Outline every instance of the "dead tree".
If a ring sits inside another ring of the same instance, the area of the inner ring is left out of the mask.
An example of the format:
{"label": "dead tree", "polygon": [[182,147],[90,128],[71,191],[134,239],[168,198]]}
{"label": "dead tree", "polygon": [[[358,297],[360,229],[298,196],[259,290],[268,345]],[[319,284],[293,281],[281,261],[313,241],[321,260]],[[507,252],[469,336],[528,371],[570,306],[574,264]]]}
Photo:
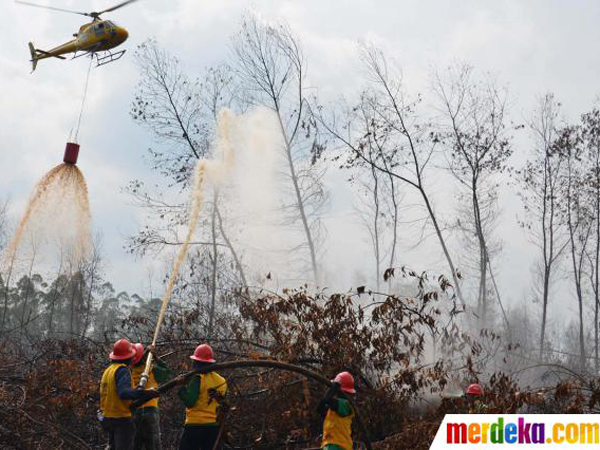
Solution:
{"label": "dead tree", "polygon": [[541,298],[542,310],[539,344],[539,358],[543,359],[546,346],[546,332],[548,317],[548,307],[550,300],[552,282],[567,244],[565,224],[560,213],[559,202],[559,192],[564,158],[560,158],[554,145],[560,120],[559,114],[560,104],[555,101],[553,94],[547,94],[540,99],[538,108],[528,125],[533,134],[534,142],[525,166],[517,172],[519,188],[518,192],[523,204],[525,218],[519,223],[526,231],[540,254],[536,266],[541,286],[533,288]]}
{"label": "dead tree", "polygon": [[[132,105],[131,114],[135,121],[149,130],[165,150],[159,151],[150,150],[152,167],[166,177],[170,187],[187,188],[197,161],[210,156],[219,109],[232,105],[236,97],[235,86],[228,67],[222,66],[209,69],[202,81],[190,79],[184,72],[178,59],[160,49],[154,41],[148,41],[140,46],[136,55],[141,74],[138,92]],[[180,245],[175,229],[188,221],[185,205],[165,200],[161,194],[148,192],[142,182],[136,180],[130,184],[128,190],[139,206],[149,210],[152,217],[163,223],[160,227],[147,227],[130,241],[130,250],[142,253],[152,248],[159,251],[168,245]],[[193,243],[203,248],[212,266],[209,270],[211,279],[207,284],[211,308],[209,324],[212,324],[219,285],[217,268],[225,254],[219,249],[227,247],[239,277],[241,287],[248,285],[241,260],[232,242],[228,237],[219,210],[219,194],[215,187],[211,202],[205,206],[211,209],[207,220],[202,221],[207,231],[207,242],[200,240]]]}
{"label": "dead tree", "polygon": [[591,111],[583,115],[581,119],[581,138],[587,169],[585,176],[585,183],[589,197],[590,212],[593,229],[592,241],[593,245],[588,256],[590,267],[590,282],[594,298],[594,341],[595,373],[600,370],[599,348],[600,340],[599,332],[600,310],[600,260],[600,108],[595,108]]}
{"label": "dead tree", "polygon": [[362,97],[363,101],[367,101],[373,116],[369,119],[381,123],[381,132],[387,133],[388,146],[378,149],[378,158],[369,158],[368,153],[370,136],[362,133],[363,127],[355,129],[353,123],[349,123],[345,117],[341,124],[339,118],[328,119],[321,116],[319,122],[329,133],[350,152],[346,164],[355,165],[362,164],[372,167],[400,183],[417,192],[427,215],[427,221],[433,228],[451,273],[454,288],[457,296],[463,306],[466,304],[461,289],[460,274],[455,265],[452,257],[430,194],[426,185],[424,176],[439,141],[429,139],[431,127],[418,116],[417,109],[420,99],[412,101],[404,94],[401,77],[390,70],[384,55],[380,50],[371,46],[363,46],[362,51],[363,61],[368,71],[370,86]]}
{"label": "dead tree", "polygon": [[392,153],[395,143],[385,122],[378,119],[373,107],[373,102],[368,92],[364,92],[358,105],[351,107],[340,101],[341,114],[346,122],[343,128],[352,128],[354,135],[363,137],[359,145],[365,159],[350,158],[340,166],[350,172],[349,182],[356,187],[357,193],[356,211],[362,225],[368,236],[373,253],[375,286],[379,291],[385,269],[397,266],[396,258],[399,244],[399,230],[401,195],[398,180],[389,173],[377,169],[378,165],[389,168],[388,161],[382,156]]}
{"label": "dead tree", "polygon": [[305,81],[306,69],[304,56],[298,42],[287,26],[280,24],[266,24],[256,15],[248,15],[243,19],[240,30],[234,38],[233,50],[236,63],[235,69],[248,100],[251,104],[264,105],[275,112],[283,140],[283,152],[286,164],[286,177],[291,189],[290,199],[285,202],[285,208],[289,213],[289,224],[299,223],[303,234],[303,247],[307,249],[314,283],[319,283],[318,250],[318,240],[320,225],[320,213],[326,201],[326,197],[321,180],[323,174],[311,161],[311,149],[314,143],[311,137],[314,128],[308,110]]}
{"label": "dead tree", "polygon": [[[448,167],[452,174],[467,191],[473,228],[477,243],[479,284],[477,299],[478,312],[484,324],[487,322],[488,306],[488,278],[493,276],[491,272],[490,243],[490,218],[494,216],[495,201],[486,200],[486,193],[497,188],[492,178],[505,168],[506,162],[512,153],[510,138],[506,129],[506,92],[490,81],[480,82],[474,79],[472,68],[466,65],[451,67],[445,75],[436,75],[434,88],[438,95],[442,111],[442,130],[437,134],[444,145],[449,150]],[[499,293],[495,292],[500,303]]]}
{"label": "dead tree", "polygon": [[568,236],[568,247],[571,259],[572,274],[578,307],[579,325],[579,346],[580,356],[579,367],[582,374],[586,368],[586,360],[584,330],[584,277],[587,259],[586,255],[588,251],[593,224],[590,208],[590,199],[585,190],[583,155],[580,130],[578,126],[567,126],[562,129],[555,144],[556,148],[564,162],[564,168],[561,178],[561,213],[565,220]]}

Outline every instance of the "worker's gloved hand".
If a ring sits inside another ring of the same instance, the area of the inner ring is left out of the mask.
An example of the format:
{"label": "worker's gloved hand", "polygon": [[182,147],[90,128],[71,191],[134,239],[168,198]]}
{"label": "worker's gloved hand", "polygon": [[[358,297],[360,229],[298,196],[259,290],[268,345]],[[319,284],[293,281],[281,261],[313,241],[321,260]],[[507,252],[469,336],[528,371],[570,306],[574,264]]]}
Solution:
{"label": "worker's gloved hand", "polygon": [[209,388],[211,389],[208,389],[208,395],[211,401],[214,399],[214,400],[219,401],[221,398],[221,396],[217,390],[213,388]]}
{"label": "worker's gloved hand", "polygon": [[156,351],[155,345],[152,345],[152,344],[147,347],[147,352],[152,353],[154,356],[155,354],[155,349]]}
{"label": "worker's gloved hand", "polygon": [[212,388],[208,390],[208,393],[211,400],[214,399],[219,402],[223,401],[225,397],[224,396],[223,394],[216,389],[214,388]]}

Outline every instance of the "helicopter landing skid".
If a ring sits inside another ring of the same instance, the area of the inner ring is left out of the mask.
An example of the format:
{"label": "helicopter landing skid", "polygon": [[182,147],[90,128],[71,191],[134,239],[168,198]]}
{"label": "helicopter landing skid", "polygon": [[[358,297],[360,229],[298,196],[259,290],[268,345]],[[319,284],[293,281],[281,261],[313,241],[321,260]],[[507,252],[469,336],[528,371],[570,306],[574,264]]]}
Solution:
{"label": "helicopter landing skid", "polygon": [[102,51],[102,55],[98,53],[93,53],[93,56],[95,56],[97,65],[96,64],[96,68],[102,66],[118,60],[125,54],[126,50],[122,50],[114,53],[109,51],[103,52]]}
{"label": "helicopter landing skid", "polygon": [[96,67],[102,66],[118,60],[123,56],[126,50],[122,50],[114,53],[109,51],[99,51],[92,50],[79,54],[75,53],[72,59],[74,59],[87,56],[88,57],[96,59]]}

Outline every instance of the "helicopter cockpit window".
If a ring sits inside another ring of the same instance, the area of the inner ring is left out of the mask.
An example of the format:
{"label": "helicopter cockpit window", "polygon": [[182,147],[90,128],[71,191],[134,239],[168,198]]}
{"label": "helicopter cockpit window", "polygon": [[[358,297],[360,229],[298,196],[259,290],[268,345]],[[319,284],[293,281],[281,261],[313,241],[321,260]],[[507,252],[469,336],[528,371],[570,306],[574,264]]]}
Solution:
{"label": "helicopter cockpit window", "polygon": [[95,33],[97,37],[101,37],[106,32],[105,30],[105,26],[104,22],[99,22],[101,23],[97,23],[94,27]]}
{"label": "helicopter cockpit window", "polygon": [[113,22],[109,21],[105,21],[105,23],[108,29],[109,28],[115,28],[115,24]]}

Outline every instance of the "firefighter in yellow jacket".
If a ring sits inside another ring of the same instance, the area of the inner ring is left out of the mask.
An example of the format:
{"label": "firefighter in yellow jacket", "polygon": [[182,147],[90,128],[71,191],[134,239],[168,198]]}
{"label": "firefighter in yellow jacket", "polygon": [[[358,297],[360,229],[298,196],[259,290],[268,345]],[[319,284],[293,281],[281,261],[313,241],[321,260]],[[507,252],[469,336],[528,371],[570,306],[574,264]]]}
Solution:
{"label": "firefighter in yellow jacket", "polygon": [[[162,450],[160,426],[160,418],[158,404],[158,398],[153,398],[133,411],[133,419],[135,427],[135,431],[133,445],[133,450]],[[143,344],[137,342],[134,346],[136,354],[132,362],[131,374],[133,386],[138,386],[145,368],[145,356],[151,351],[154,356],[154,363],[148,379],[146,387],[150,389],[158,388],[159,383],[164,383],[170,378],[171,373],[166,365],[154,352],[154,347],[150,346],[144,351]]]}
{"label": "firefighter in yellow jacket", "polygon": [[351,374],[347,372],[340,372],[332,382],[332,386],[327,393],[319,405],[319,412],[325,415],[321,448],[327,450],[352,450],[353,444],[351,433],[351,426],[354,415],[352,408],[348,400],[347,395],[356,393],[354,386],[354,380]]}
{"label": "firefighter in yellow jacket", "polygon": [[[192,376],[186,386],[180,389],[179,396],[186,407],[186,417],[183,434],[179,446],[179,450],[212,450],[218,437],[219,431],[219,425],[217,421],[217,409],[224,399],[227,389],[227,383],[225,379],[215,372],[210,372]],[[190,357],[194,362],[194,368],[198,369],[214,363],[215,361],[212,349],[208,344],[198,346]]]}
{"label": "firefighter in yellow jacket", "polygon": [[100,384],[100,406],[99,417],[103,427],[109,433],[109,450],[130,450],[133,442],[134,428],[130,406],[131,400],[143,398],[149,399],[159,396],[158,391],[154,390],[133,389],[129,367],[136,353],[131,343],[125,339],[121,339],[114,344],[113,352],[109,355],[111,362],[109,366],[104,372]]}

